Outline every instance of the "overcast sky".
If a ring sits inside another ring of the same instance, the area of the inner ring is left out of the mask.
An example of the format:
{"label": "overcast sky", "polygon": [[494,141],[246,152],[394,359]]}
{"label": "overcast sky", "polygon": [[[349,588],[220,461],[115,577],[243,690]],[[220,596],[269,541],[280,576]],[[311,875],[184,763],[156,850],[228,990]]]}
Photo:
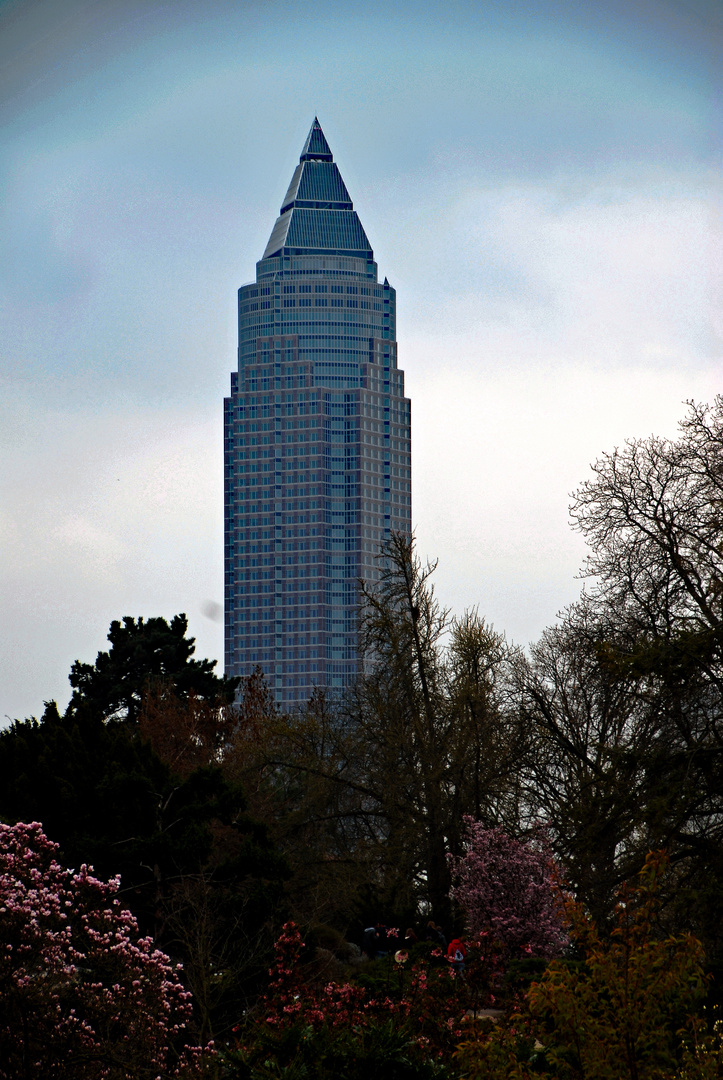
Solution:
{"label": "overcast sky", "polygon": [[399,2],[192,0],[8,0],[0,3],[0,350],[0,716],[39,715],[44,698],[67,703],[72,660],[94,660],[113,617],[187,612],[200,656],[222,658],[222,405],[236,353],[236,289],[253,277],[313,117],[318,115],[385,276],[397,288],[399,357],[413,406],[413,517],[421,555],[439,558],[437,593],[457,613],[473,605],[511,639],[526,645],[579,593],[584,545],[568,524],[569,493],[588,476],[590,462],[628,437],[674,433],[686,399],[709,400],[723,389],[721,223],[721,70],[723,10],[717,0]]}

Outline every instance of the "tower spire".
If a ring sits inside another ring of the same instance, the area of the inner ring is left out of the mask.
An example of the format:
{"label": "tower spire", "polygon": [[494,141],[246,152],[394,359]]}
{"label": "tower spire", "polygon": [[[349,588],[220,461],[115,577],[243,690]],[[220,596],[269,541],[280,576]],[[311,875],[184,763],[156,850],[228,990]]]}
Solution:
{"label": "tower spire", "polygon": [[308,135],[265,251],[261,260],[288,255],[293,248],[296,255],[328,252],[373,262],[373,252],[354,207],[350,196],[317,118],[315,117]]}
{"label": "tower spire", "polygon": [[331,162],[334,159],[330,148],[317,117],[315,117],[300,156],[300,162],[314,160]]}

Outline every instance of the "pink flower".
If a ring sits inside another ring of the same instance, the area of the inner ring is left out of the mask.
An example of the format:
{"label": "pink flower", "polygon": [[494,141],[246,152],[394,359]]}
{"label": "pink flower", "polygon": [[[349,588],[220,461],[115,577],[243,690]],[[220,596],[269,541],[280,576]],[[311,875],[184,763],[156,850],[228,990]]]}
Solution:
{"label": "pink flower", "polygon": [[[78,873],[62,868],[55,857],[59,848],[45,836],[39,823],[0,826],[0,905],[6,909],[0,924],[0,979],[11,988],[20,1010],[34,1019],[27,1029],[0,1019],[0,1040],[5,1050],[7,1075],[21,1072],[20,1063],[31,1059],[36,1075],[60,1075],[66,1061],[78,1055],[102,1060],[112,1056],[126,1073],[134,1074],[138,1063],[167,1075],[169,1038],[184,1027],[191,1010],[189,996],[178,979],[170,978],[171,967],[166,955],[154,949],[151,939],[140,938],[134,917],[110,901],[120,884],[117,877],[106,883],[93,876],[89,867],[83,866]],[[190,1048],[185,1060],[188,1065],[201,1052],[199,1048]],[[180,1076],[187,1066],[181,1062],[176,1073]]]}
{"label": "pink flower", "polygon": [[449,859],[455,884],[450,894],[464,911],[469,933],[478,936],[480,943],[499,942],[507,953],[552,957],[559,954],[568,942],[564,927],[563,898],[560,886],[560,875],[541,832],[525,843],[509,837],[500,828],[488,829],[467,816],[466,852],[462,857]]}

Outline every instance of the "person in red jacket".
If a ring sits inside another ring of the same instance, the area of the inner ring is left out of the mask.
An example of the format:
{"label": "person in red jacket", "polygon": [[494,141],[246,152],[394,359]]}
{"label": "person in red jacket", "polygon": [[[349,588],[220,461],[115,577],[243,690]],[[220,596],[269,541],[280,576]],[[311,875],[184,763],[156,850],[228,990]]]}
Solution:
{"label": "person in red jacket", "polygon": [[447,950],[447,959],[455,973],[462,974],[465,968],[466,948],[462,938],[455,938],[451,940]]}

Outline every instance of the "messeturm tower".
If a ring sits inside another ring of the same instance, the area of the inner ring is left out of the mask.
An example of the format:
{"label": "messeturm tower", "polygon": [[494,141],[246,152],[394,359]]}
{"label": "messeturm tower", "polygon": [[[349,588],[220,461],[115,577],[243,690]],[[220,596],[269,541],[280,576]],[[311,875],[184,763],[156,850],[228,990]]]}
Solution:
{"label": "messeturm tower", "polygon": [[238,290],[238,371],[231,374],[231,395],[225,402],[225,674],[248,676],[257,664],[263,668],[279,704],[287,708],[307,699],[316,685],[338,689],[352,681],[359,667],[357,644],[358,582],[375,580],[379,547],[392,530],[411,534],[410,402],[404,395],[404,374],[397,366],[395,331],[395,290],[386,282],[378,284],[373,252],[320,125],[315,118],[252,284]]}

